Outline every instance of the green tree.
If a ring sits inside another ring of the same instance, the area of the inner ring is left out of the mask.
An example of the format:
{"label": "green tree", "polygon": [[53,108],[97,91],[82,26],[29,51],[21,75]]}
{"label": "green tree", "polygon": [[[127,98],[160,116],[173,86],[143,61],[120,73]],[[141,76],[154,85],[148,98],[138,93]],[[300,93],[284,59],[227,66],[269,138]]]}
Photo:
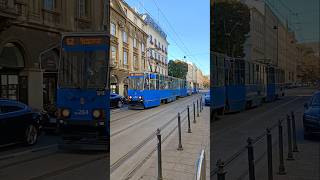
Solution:
{"label": "green tree", "polygon": [[222,53],[234,57],[245,57],[244,50],[244,44],[248,36],[247,36],[250,31],[250,11],[248,6],[236,0],[215,0],[215,2],[211,4],[211,22],[210,27],[211,25],[211,51]]}
{"label": "green tree", "polygon": [[182,61],[176,60],[177,61],[170,60],[168,64],[168,75],[171,76],[183,79],[186,79],[186,77],[188,70],[188,64]]}

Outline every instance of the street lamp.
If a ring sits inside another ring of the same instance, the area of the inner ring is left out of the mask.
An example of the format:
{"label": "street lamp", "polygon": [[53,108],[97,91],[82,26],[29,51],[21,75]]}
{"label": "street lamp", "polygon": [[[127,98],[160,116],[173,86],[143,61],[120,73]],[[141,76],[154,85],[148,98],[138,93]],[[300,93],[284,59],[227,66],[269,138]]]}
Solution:
{"label": "street lamp", "polygon": [[273,26],[273,29],[277,31],[277,36],[276,34],[277,40],[276,42],[277,44],[276,48],[277,46],[277,56],[276,54],[277,58],[277,65],[278,67],[279,59],[279,48],[278,50],[279,42],[279,37],[278,39],[279,34],[279,30],[278,25],[274,25],[276,26]]}

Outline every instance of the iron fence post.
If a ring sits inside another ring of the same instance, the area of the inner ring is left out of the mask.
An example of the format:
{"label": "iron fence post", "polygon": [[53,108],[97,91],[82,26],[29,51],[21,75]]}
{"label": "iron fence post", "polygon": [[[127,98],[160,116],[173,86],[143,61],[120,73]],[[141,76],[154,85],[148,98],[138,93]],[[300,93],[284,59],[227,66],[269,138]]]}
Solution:
{"label": "iron fence post", "polygon": [[199,107],[198,98],[197,101],[197,117],[199,117]]}
{"label": "iron fence post", "polygon": [[268,180],[273,180],[273,171],[272,156],[272,136],[271,132],[269,128],[267,128],[267,147],[268,163]]}
{"label": "iron fence post", "polygon": [[161,138],[160,129],[157,129],[157,134],[158,144],[157,149],[158,147],[158,180],[162,180],[162,165],[161,150]]}
{"label": "iron fence post", "polygon": [[189,104],[187,107],[187,111],[188,125],[188,133],[193,133],[191,131],[190,118],[190,113]]}
{"label": "iron fence post", "polygon": [[292,128],[293,132],[293,152],[299,152],[297,145],[296,134],[295,118],[294,112],[292,111],[291,111]]}
{"label": "iron fence post", "polygon": [[254,151],[252,141],[253,141],[252,138],[249,137],[247,140],[248,146],[247,144],[248,153],[248,157],[249,173],[249,180],[255,180],[255,174],[254,159]]}
{"label": "iron fence post", "polygon": [[219,159],[217,162],[217,164],[216,164],[218,168],[217,175],[217,180],[225,180],[225,177],[226,173],[224,169],[224,163],[223,161]]}
{"label": "iron fence post", "polygon": [[284,164],[283,146],[283,131],[282,122],[283,121],[279,120],[278,129],[279,133],[278,131],[279,141],[279,170],[278,174],[283,175],[285,175],[286,174]]}
{"label": "iron fence post", "polygon": [[291,120],[289,115],[287,113],[287,127],[288,143],[288,155],[287,160],[294,160],[292,149],[292,139],[291,124]]}
{"label": "iron fence post", "polygon": [[179,112],[178,114],[178,128],[179,138],[179,142],[177,150],[180,151],[184,150],[183,149],[181,141],[181,122],[180,117],[181,119],[180,114]]}
{"label": "iron fence post", "polygon": [[195,103],[193,101],[193,111],[194,119],[193,123],[196,123],[196,114],[195,116],[196,112],[195,107]]}

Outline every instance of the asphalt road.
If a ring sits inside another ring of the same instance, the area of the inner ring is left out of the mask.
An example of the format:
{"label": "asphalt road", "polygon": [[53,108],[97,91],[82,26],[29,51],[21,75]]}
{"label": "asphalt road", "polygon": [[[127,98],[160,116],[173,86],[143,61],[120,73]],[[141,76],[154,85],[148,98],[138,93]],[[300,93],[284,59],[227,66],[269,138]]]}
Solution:
{"label": "asphalt road", "polygon": [[83,180],[93,179],[98,180],[104,180],[108,179],[109,170],[108,163],[108,154],[105,152],[86,152],[64,151],[58,149],[57,145],[60,140],[60,136],[48,135],[41,135],[37,144],[33,146],[25,146],[18,144],[6,147],[0,149],[0,179],[3,180],[52,180],[68,180],[72,179]]}
{"label": "asphalt road", "polygon": [[[303,136],[302,118],[301,118],[304,107],[304,103],[308,101],[311,94],[316,90],[308,88],[299,88],[295,89],[291,89],[287,90],[286,95],[278,100],[270,103],[265,103],[258,107],[238,113],[224,115],[220,117],[218,121],[211,123],[210,139],[211,143],[211,152],[210,152],[212,168],[215,168],[216,162],[220,159],[224,161],[233,160],[226,164],[225,170],[227,171],[226,177],[229,179],[246,179],[248,167],[247,152],[246,146],[248,137],[256,138],[264,134],[267,128],[275,127],[271,132],[272,134],[273,150],[277,153],[278,138],[277,129],[274,125],[280,120],[286,118],[286,115],[292,111],[296,114],[297,126],[297,131],[298,141],[300,141]],[[264,135],[254,146],[254,154],[257,169],[261,164],[266,163],[266,139]],[[285,156],[286,158],[287,138],[286,119],[283,123],[284,144]],[[262,175],[266,178],[266,173]],[[275,169],[277,169],[276,165],[275,161]],[[240,152],[242,148],[244,151]]]}
{"label": "asphalt road", "polygon": [[114,180],[131,178],[140,177],[136,174],[139,174],[148,168],[147,163],[153,152],[157,143],[155,132],[159,127],[163,138],[166,137],[170,139],[170,133],[176,125],[178,112],[180,112],[182,118],[187,115],[186,111],[187,105],[192,105],[193,102],[200,98],[200,94],[187,97],[181,98],[176,101],[166,104],[162,104],[161,106],[143,110],[131,110],[125,107],[111,112],[111,123],[110,165],[111,179]]}

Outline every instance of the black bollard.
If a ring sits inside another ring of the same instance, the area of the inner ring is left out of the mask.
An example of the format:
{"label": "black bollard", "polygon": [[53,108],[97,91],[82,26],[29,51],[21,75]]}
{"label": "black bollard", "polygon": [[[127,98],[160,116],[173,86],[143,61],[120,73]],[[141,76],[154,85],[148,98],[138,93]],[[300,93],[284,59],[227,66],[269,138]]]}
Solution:
{"label": "black bollard", "polygon": [[252,141],[253,141],[252,138],[249,137],[247,141],[248,145],[247,144],[248,153],[248,157],[249,173],[249,180],[255,180],[255,174],[254,159],[254,151]]}
{"label": "black bollard", "polygon": [[295,116],[293,111],[291,111],[292,128],[293,132],[292,131],[293,135],[293,152],[299,152],[298,149],[297,145],[296,132],[295,120]]}
{"label": "black bollard", "polygon": [[279,133],[278,131],[279,139],[279,170],[278,174],[280,175],[284,175],[286,174],[284,164],[283,146],[283,131],[282,122],[283,121],[279,120],[278,129]]}
{"label": "black bollard", "polygon": [[226,171],[225,173],[224,168],[224,162],[223,161],[219,159],[217,162],[217,164],[216,164],[218,168],[217,175],[217,180],[225,180]]}
{"label": "black bollard", "polygon": [[267,128],[267,148],[268,164],[268,180],[273,180],[273,172],[272,157],[272,135],[269,128]]}
{"label": "black bollard", "polygon": [[191,131],[190,118],[190,113],[189,104],[187,107],[187,111],[188,125],[188,133],[193,133]]}
{"label": "black bollard", "polygon": [[158,151],[158,180],[162,180],[162,167],[161,152],[161,138],[160,129],[157,129],[157,133],[158,145],[157,147]]}
{"label": "black bollard", "polygon": [[197,117],[199,117],[199,111],[198,98],[197,101]]}
{"label": "black bollard", "polygon": [[287,115],[287,131],[288,135],[287,133],[288,137],[288,155],[287,160],[294,160],[292,149],[292,137],[291,124],[291,120],[289,115]]}
{"label": "black bollard", "polygon": [[196,112],[195,107],[195,103],[193,101],[193,111],[194,119],[193,123],[196,123],[196,114],[195,116]]}
{"label": "black bollard", "polygon": [[202,97],[200,97],[200,114],[202,111]]}
{"label": "black bollard", "polygon": [[177,150],[180,151],[184,150],[183,149],[181,141],[181,124],[180,117],[180,113],[178,113],[178,128],[179,138],[179,142]]}

